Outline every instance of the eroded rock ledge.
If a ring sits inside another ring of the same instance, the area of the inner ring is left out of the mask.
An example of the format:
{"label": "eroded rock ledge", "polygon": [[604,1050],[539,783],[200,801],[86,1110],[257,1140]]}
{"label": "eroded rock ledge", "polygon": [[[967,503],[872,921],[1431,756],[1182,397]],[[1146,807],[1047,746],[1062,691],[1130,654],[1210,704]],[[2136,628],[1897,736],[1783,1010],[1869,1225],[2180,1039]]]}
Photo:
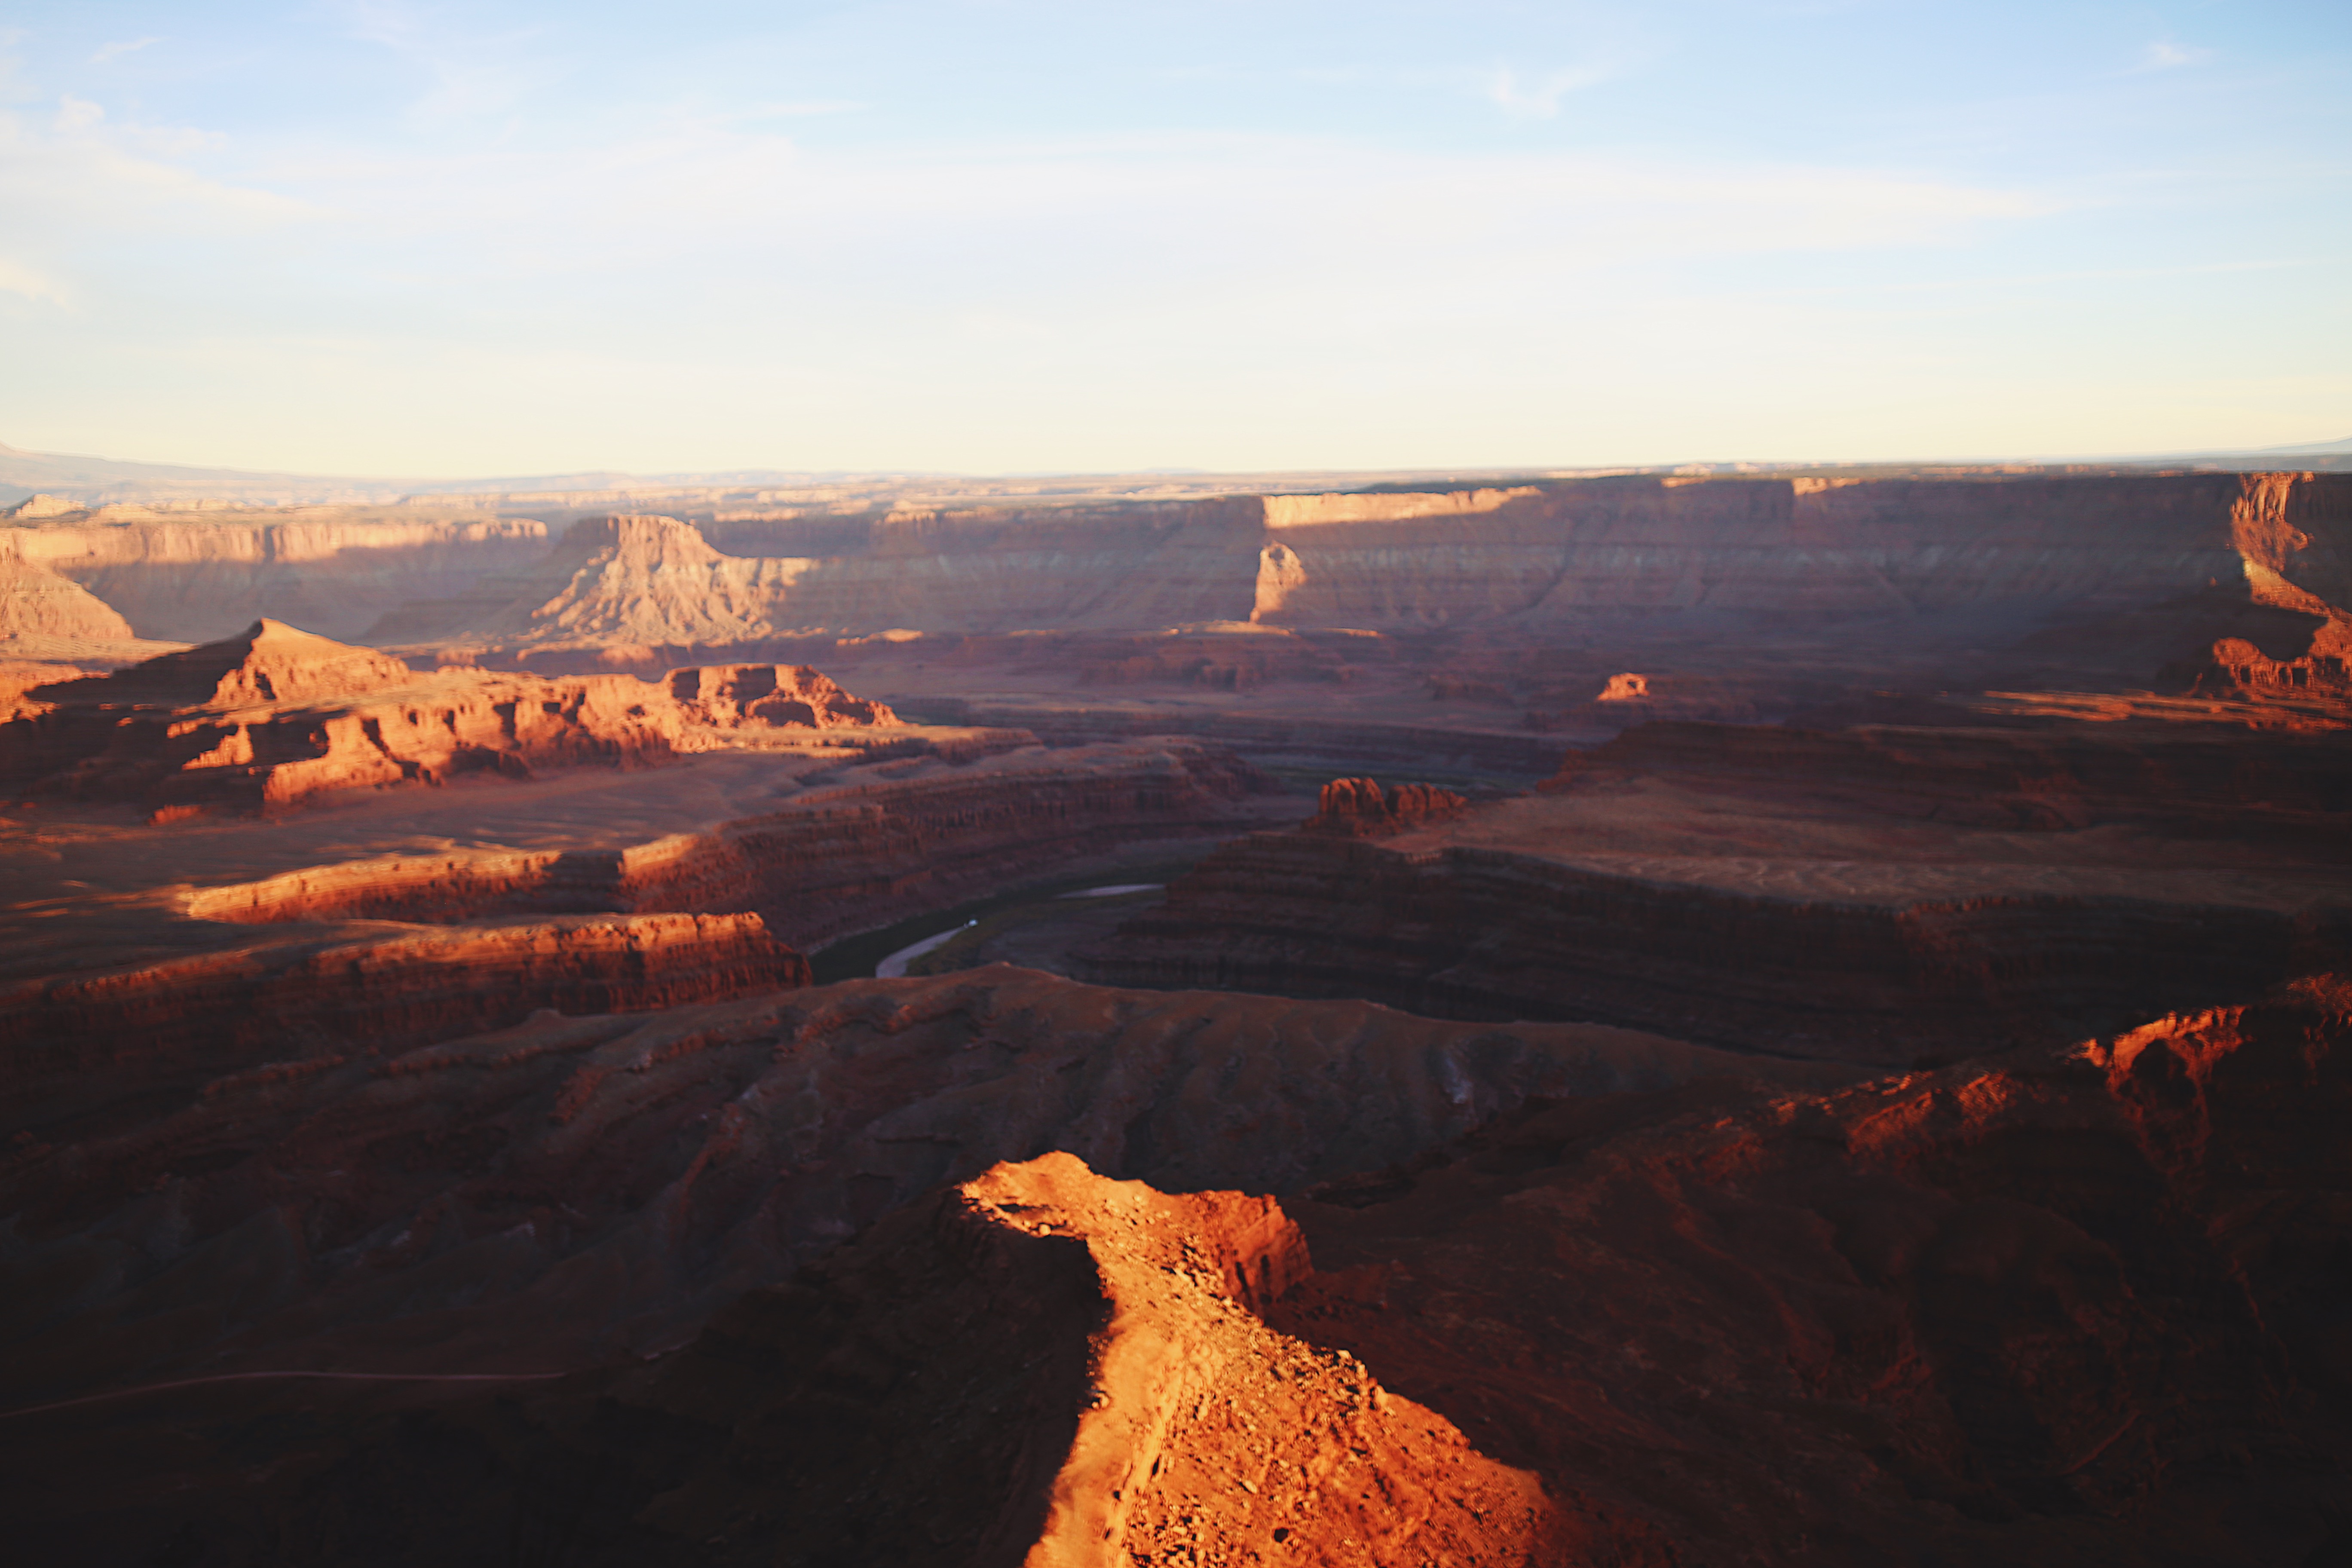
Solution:
{"label": "eroded rock ledge", "polygon": [[209,810],[249,812],[287,808],[331,791],[443,782],[472,773],[529,777],[533,768],[654,764],[685,752],[798,738],[922,745],[887,706],[855,697],[807,667],[735,665],[672,671],[657,683],[618,675],[556,679],[449,668],[424,676],[393,656],[339,644],[264,618],[239,637],[160,657],[116,673],[33,688],[0,732],[0,782],[38,796],[139,802],[166,817]]}

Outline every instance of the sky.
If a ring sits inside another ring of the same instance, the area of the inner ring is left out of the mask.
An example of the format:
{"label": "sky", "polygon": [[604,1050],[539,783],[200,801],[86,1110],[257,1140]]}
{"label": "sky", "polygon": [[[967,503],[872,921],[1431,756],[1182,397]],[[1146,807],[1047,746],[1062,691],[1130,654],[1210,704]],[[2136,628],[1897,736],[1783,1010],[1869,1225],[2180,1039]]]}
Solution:
{"label": "sky", "polygon": [[2246,447],[2352,437],[2352,5],[1864,0],[1580,5],[1381,0],[908,0],[900,4],[602,4],[21,0],[0,11],[0,442],[27,449],[289,471],[428,477],[729,468],[997,473],[1538,467],[2032,457]]}

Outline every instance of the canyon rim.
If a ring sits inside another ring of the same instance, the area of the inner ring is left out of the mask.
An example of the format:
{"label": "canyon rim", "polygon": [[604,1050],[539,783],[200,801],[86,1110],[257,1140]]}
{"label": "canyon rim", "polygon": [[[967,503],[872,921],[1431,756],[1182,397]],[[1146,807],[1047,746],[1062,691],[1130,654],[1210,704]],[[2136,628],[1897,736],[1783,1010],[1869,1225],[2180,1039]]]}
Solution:
{"label": "canyon rim", "polygon": [[40,492],[0,520],[0,1063],[1,1450],[25,1560],[169,1564],[2330,1563],[2352,1557],[2352,474],[2194,465],[646,484],[277,504]]}

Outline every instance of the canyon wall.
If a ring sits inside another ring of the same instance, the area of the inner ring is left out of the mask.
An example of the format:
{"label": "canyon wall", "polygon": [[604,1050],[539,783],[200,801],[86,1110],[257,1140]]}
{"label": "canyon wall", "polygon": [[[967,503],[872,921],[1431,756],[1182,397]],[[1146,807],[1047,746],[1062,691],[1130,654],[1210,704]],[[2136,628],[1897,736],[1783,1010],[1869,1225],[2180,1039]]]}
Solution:
{"label": "canyon wall", "polygon": [[[17,1396],[107,1376],[138,1384],[0,1423],[0,1458],[27,1483],[17,1539],[137,1561],[193,1538],[222,1560],[508,1563],[530,1550],[583,1563],[1066,1563],[1282,1560],[1315,1564],[1999,1564],[2256,1568],[2330,1561],[2343,1539],[2352,1405],[2339,1287],[2352,1179],[2341,1137],[2352,990],[2319,976],[2244,1006],[2163,1019],[2107,1039],[1919,1072],[1823,1079],[1602,1032],[1433,1025],[1357,1005],[1120,994],[1003,971],[985,980],[865,983],[658,1020],[552,1020],[299,1083],[238,1080],[143,1135],[56,1147],[0,1170],[19,1279],[9,1325]],[[871,1227],[789,1276],[778,1253],[872,1212]],[[183,1310],[143,1310],[168,1277]]]}
{"label": "canyon wall", "polygon": [[[1745,1066],[1716,1053],[1617,1030],[1570,1026],[1473,1026],[1413,1018],[1364,1004],[1104,991],[1024,970],[923,980],[861,981],[625,1016],[536,1016],[493,1034],[443,1030],[429,1046],[370,1050],[295,1031],[265,1053],[165,1059],[105,1043],[54,1108],[11,1092],[24,1132],[0,1152],[0,1203],[14,1291],[0,1316],[5,1405],[194,1368],[349,1364],[429,1372],[563,1370],[675,1344],[736,1294],[773,1282],[936,1185],[1046,1148],[1068,1149],[1108,1174],[1150,1176],[1162,1188],[1285,1190],[1408,1158],[1534,1096],[1659,1089],[1726,1070],[1780,1083],[1841,1081],[1833,1068]],[[157,1289],[176,1289],[181,1312],[152,1321],[143,1306]]]}
{"label": "canyon wall", "polygon": [[523,853],[493,851],[346,862],[191,893],[186,908],[193,918],[241,924],[334,920],[458,921],[507,915],[597,910],[758,911],[783,939],[805,948],[1018,879],[1055,863],[1137,839],[1232,831],[1236,803],[1259,784],[1255,773],[1232,753],[1180,742],[1161,746],[1097,746],[1041,754],[1033,749],[995,755],[937,776],[816,789],[784,811],[615,850]]}
{"label": "canyon wall", "polygon": [[136,504],[58,510],[0,524],[0,554],[12,545],[17,557],[79,584],[118,613],[142,637],[194,643],[224,637],[262,616],[290,622],[333,638],[356,638],[384,615],[408,601],[465,593],[482,574],[519,569],[544,557],[550,541],[546,525],[532,520],[404,508],[318,507],[264,511],[158,511]]}
{"label": "canyon wall", "polygon": [[803,986],[811,980],[805,959],[770,934],[756,914],[575,915],[504,923],[303,934],[241,942],[232,947],[107,971],[18,982],[0,990],[0,1078],[7,1107],[0,1135],[23,1133],[19,1152],[36,1141],[34,1129],[72,1129],[78,1137],[133,1125],[205,1083],[252,1071],[260,1084],[288,1081],[432,1040],[520,1023],[542,1007],[572,1015],[638,1012]]}
{"label": "canyon wall", "polygon": [[196,520],[120,509],[19,521],[9,531],[22,558],[88,586],[145,637],[203,637],[262,615],[387,645],[460,645],[495,651],[720,647],[788,637],[1084,629],[1150,632],[1208,624],[1421,629],[1496,625],[1553,635],[1596,624],[1727,630],[1841,620],[1886,621],[1914,637],[2020,635],[2061,610],[2078,616],[2160,603],[2263,573],[2341,605],[2347,476],[2187,474],[1912,479],[1593,479],[1438,493],[1361,492],[1031,506],[904,506],[845,517],[586,518],[546,547],[546,526],[527,519],[354,509]]}
{"label": "canyon wall", "polygon": [[1438,1016],[1599,1019],[1718,1045],[1892,1063],[1997,1044],[2049,1044],[2114,1027],[2135,1014],[2216,1005],[2352,954],[2351,750],[2336,736],[2254,735],[2213,726],[1843,731],[1657,722],[1571,758],[1544,795],[1475,805],[1403,791],[1393,804],[1349,780],[1327,788],[1319,817],[1297,831],[1255,834],[1222,847],[1171,888],[1167,900],[1076,953],[1084,974],[1108,984],[1228,987],[1302,995],[1364,995]]}
{"label": "canyon wall", "polygon": [[2115,897],[1989,896],[1889,901],[1802,900],[1583,869],[1540,858],[1465,847],[1409,855],[1376,842],[1300,833],[1255,835],[1214,853],[1172,889],[1167,903],[1077,954],[1086,974],[1105,984],[1229,988],[1303,996],[1362,995],[1437,1017],[1599,1020],[1738,1048],[1883,1063],[2077,1037],[2143,1011],[2193,1006],[2260,989],[2352,945],[2352,907],[2316,916]]}

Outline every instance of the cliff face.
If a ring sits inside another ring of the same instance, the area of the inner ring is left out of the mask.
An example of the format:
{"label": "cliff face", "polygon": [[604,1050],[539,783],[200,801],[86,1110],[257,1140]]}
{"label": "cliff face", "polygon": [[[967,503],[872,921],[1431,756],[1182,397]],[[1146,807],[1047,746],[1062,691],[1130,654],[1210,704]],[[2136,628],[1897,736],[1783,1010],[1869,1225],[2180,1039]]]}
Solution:
{"label": "cliff face", "polygon": [[[1107,1173],[1150,1176],[1160,1187],[1285,1189],[1408,1157],[1534,1095],[1658,1088],[1740,1066],[1714,1053],[1621,1031],[1570,1026],[1479,1028],[1412,1018],[1361,1004],[1108,992],[1003,968],[935,980],[866,981],[634,1016],[535,1017],[503,1031],[400,1050],[388,1032],[370,1049],[339,1031],[370,1011],[362,1001],[272,1024],[268,1005],[295,994],[295,970],[275,992],[247,986],[239,1048],[144,1048],[139,1016],[84,1045],[98,1059],[50,1062],[58,1081],[11,1086],[17,1135],[0,1168],[0,1215],[12,1215],[6,1404],[194,1369],[352,1364],[427,1372],[546,1371],[675,1343],[741,1290],[770,1283],[941,1182],[969,1180],[1000,1160],[1065,1148]],[[677,943],[749,942],[758,925],[673,916]],[[533,1003],[512,975],[478,988],[485,1012]],[[513,948],[535,952],[542,987],[564,968],[545,935],[523,931]],[[383,977],[373,1000],[393,1002],[416,972],[365,953]],[[184,1313],[163,1324],[142,1314],[152,1289],[173,1289]],[[1823,1081],[1822,1068],[1757,1068],[1784,1081]],[[469,932],[403,938],[453,950]],[[641,987],[684,976],[648,968]]]}
{"label": "cliff face", "polygon": [[1506,1118],[1440,1162],[1289,1205],[1324,1274],[1272,1314],[1278,1327],[1354,1352],[1390,1387],[1446,1411],[1484,1450],[1599,1513],[1643,1519],[1673,1542],[1679,1562],[2265,1563],[2323,1561],[2336,1547],[2346,1440],[2341,1316],[2321,1309],[2352,1172],[2317,1121],[2346,1096],[2344,994],[2322,981],[2252,1007],[2164,1020],[2109,1042],[1735,1108],[1685,1093],[1614,1106],[1567,1106]]}
{"label": "cliff face", "polygon": [[[2352,481],[2337,476],[2197,476],[1927,481],[1602,479],[1440,494],[1331,494],[1026,512],[984,509],[898,512],[845,535],[778,534],[774,542],[835,552],[777,556],[756,527],[729,529],[723,554],[690,522],[629,515],[578,523],[540,568],[387,620],[373,636],[382,642],[453,640],[513,651],[578,647],[721,645],[799,634],[866,635],[890,628],[990,634],[1024,628],[1142,630],[1207,622],[1407,629],[1491,625],[1549,636],[1596,623],[1746,626],[1853,619],[1887,621],[1910,637],[2019,635],[2055,613],[2095,614],[2162,602],[2242,577],[2286,538],[2263,519],[2334,519]],[[2332,547],[2298,546],[2296,573],[2332,588]]]}
{"label": "cliff face", "polygon": [[462,594],[483,574],[521,569],[546,554],[549,530],[537,521],[407,508],[317,507],[267,511],[164,512],[134,505],[54,510],[0,530],[20,558],[77,583],[122,616],[142,637],[185,641],[212,640],[263,616],[294,622],[335,637],[358,637],[381,616],[408,601]]}
{"label": "cliff face", "polygon": [[677,752],[776,737],[897,725],[888,707],[855,698],[812,668],[751,665],[673,672],[658,684],[614,675],[554,680],[459,669],[418,676],[400,659],[263,620],[240,637],[153,659],[112,675],[37,687],[0,733],[0,776],[33,793],[86,800],[131,800],[164,813],[284,808],[327,791],[444,781],[477,771],[527,776],[533,767],[656,763]]}
{"label": "cliff face", "polygon": [[254,941],[219,951],[106,972],[17,983],[0,994],[0,1079],[7,1085],[9,1134],[56,1121],[90,1133],[93,1117],[150,1115],[160,1101],[247,1068],[300,1076],[432,1040],[519,1023],[543,1007],[569,1014],[636,1012],[807,985],[807,961],[771,935],[756,914],[562,916],[541,921]]}
{"label": "cliff face", "polygon": [[35,637],[106,642],[132,637],[131,626],[106,603],[78,584],[0,546],[0,643]]}
{"label": "cliff face", "polygon": [[[392,1385],[279,1378],[158,1388],[15,1418],[0,1438],[26,1490],[17,1538],[136,1557],[195,1538],[223,1563],[266,1562],[289,1541],[335,1562],[510,1562],[521,1543],[586,1563],[1076,1563],[1263,1558],[1318,1563],[2130,1564],[2325,1563],[2340,1538],[2352,1429],[2338,1287],[2352,1173],[2341,1137],[2352,991],[2320,978],[2248,1006],[2163,1020],[2112,1039],[1925,1072],[1811,1083],[1722,1073],[1720,1058],[1610,1081],[1614,1045],[1588,1035],[1571,1099],[1494,1100],[1496,1065],[1559,1059],[1540,1026],[1458,1031],[1355,1005],[1123,995],[1003,972],[986,982],[869,982],[616,1033],[604,1019],[551,1023],[415,1054],[375,1076],[224,1083],[205,1109],[144,1139],[45,1151],[0,1177],[18,1211],[20,1369],[112,1368],[135,1340],[150,1381],[188,1363],[409,1373]],[[736,1261],[843,1207],[879,1219],[788,1281]],[[1390,1110],[1456,1104],[1467,1090],[1482,1124],[1434,1146],[1383,1122]],[[637,1304],[717,1275],[689,1331],[651,1324]],[[140,1314],[140,1284],[164,1257],[198,1312]],[[1382,1147],[1418,1152],[1297,1191],[1287,1184]],[[618,1333],[677,1348],[595,1366],[589,1345]],[[1193,1163],[1166,1172],[1161,1119],[1182,1114]],[[993,1164],[988,1149],[1042,1136],[1045,1156]],[[528,1306],[551,1333],[500,1332],[500,1315]],[[1217,1188],[1237,1169],[1281,1203]]]}
{"label": "cliff face", "polygon": [[488,852],[346,862],[192,894],[187,910],[197,919],[250,923],[353,919],[455,921],[506,914],[593,910],[758,910],[786,939],[805,947],[1016,880],[1038,868],[1133,839],[1232,830],[1234,805],[1256,784],[1254,772],[1230,753],[1180,742],[1167,747],[1107,746],[1040,757],[1033,751],[992,757],[942,776],[814,790],[788,810],[611,851]]}
{"label": "cliff face", "polygon": [[2352,943],[2352,835],[2341,805],[2352,780],[2352,752],[2336,739],[2203,731],[1797,730],[1654,723],[1571,761],[1549,795],[1478,805],[1416,827],[1379,817],[1377,841],[1333,831],[1363,819],[1327,813],[1297,833],[1252,835],[1221,848],[1171,889],[1167,900],[1076,955],[1090,977],[1122,984],[1213,985],[1304,995],[1361,994],[1441,1016],[1596,1018],[1726,1046],[1897,1062],[2000,1041],[2049,1044],[2116,1026],[2137,1012],[2209,1005],[2336,962]]}

